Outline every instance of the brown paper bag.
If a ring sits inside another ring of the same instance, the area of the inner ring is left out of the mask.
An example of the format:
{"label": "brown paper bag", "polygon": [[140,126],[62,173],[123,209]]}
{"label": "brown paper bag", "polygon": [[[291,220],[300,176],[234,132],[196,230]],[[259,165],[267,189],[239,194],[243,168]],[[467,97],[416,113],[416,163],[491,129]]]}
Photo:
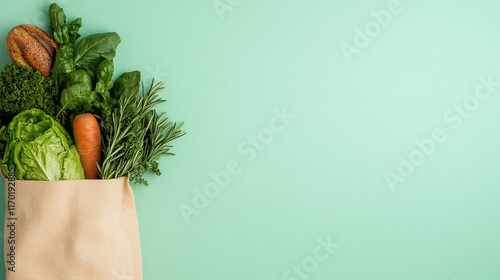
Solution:
{"label": "brown paper bag", "polygon": [[127,177],[109,180],[28,181],[5,179],[5,193],[6,209],[4,231],[4,255],[7,272],[7,280],[114,280],[142,280],[142,266],[138,224],[134,196]]}

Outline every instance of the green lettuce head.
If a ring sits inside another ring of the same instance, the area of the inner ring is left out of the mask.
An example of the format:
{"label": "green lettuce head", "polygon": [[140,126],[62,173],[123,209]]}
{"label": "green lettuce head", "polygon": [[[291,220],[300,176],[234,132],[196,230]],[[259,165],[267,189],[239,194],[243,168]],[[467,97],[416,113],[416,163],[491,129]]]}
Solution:
{"label": "green lettuce head", "polygon": [[42,110],[36,109],[31,109],[23,112],[14,117],[1,136],[7,143],[6,150],[2,162],[3,173],[8,174],[10,169],[16,167],[16,179],[21,180],[40,180],[44,181],[61,180],[72,180],[85,179],[84,172],[79,155],[72,139],[65,129],[51,117],[45,114]]}

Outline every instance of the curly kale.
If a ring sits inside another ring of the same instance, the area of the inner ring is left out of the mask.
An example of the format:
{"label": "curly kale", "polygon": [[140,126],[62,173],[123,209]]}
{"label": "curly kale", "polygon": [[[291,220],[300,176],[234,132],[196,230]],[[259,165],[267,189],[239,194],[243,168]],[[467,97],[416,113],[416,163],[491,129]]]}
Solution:
{"label": "curly kale", "polygon": [[0,108],[1,124],[6,125],[12,120],[15,115],[26,110],[36,108],[40,109],[49,115],[53,117],[57,114],[58,102],[58,89],[54,81],[50,78],[43,77],[38,71],[34,72],[31,68],[22,66],[15,62],[13,62],[5,65],[4,70],[0,74]]}
{"label": "curly kale", "polygon": [[[22,66],[15,62],[4,65],[4,69],[0,74],[0,127],[8,125],[17,114],[30,109],[37,108],[42,110],[48,115],[55,117],[57,113],[59,96],[59,91],[57,86],[53,79],[44,77],[38,71],[34,71],[29,67]],[[3,156],[4,148],[0,142],[0,158]]]}

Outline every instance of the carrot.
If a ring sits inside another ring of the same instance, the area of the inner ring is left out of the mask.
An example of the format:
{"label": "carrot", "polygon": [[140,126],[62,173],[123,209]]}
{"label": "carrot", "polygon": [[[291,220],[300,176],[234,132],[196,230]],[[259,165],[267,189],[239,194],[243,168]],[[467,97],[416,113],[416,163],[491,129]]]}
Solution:
{"label": "carrot", "polygon": [[80,114],[75,117],[73,123],[73,132],[77,150],[80,155],[80,159],[83,166],[86,179],[98,179],[99,176],[96,163],[101,164],[101,138],[99,124],[93,115],[89,113],[84,114]]}

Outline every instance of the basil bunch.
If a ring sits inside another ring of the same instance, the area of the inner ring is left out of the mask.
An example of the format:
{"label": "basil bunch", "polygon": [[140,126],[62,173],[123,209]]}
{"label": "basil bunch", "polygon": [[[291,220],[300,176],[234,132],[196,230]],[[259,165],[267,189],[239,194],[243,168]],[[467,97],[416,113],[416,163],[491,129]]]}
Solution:
{"label": "basil bunch", "polygon": [[178,125],[169,119],[165,113],[158,114],[153,107],[165,101],[157,95],[163,88],[163,82],[157,83],[152,82],[149,90],[141,89],[141,76],[139,71],[135,71],[123,73],[114,83],[112,79],[114,70],[113,60],[120,37],[114,32],[91,35],[83,38],[77,43],[79,36],[78,31],[81,26],[81,19],[76,20],[67,25],[65,13],[55,2],[49,8],[50,23],[55,40],[60,44],[52,70],[52,75],[61,89],[59,120],[71,131],[71,121],[74,115],[81,113],[92,113],[100,118],[101,122],[103,160],[102,164],[98,166],[99,174],[102,179],[110,179],[130,175],[130,180],[137,183],[147,185],[147,181],[143,178],[143,174],[150,171],[160,176],[158,158],[163,155],[173,155],[170,151],[170,142],[186,134],[181,130],[182,124]]}
{"label": "basil bunch", "polygon": [[114,32],[95,34],[83,38],[76,44],[76,40],[80,37],[79,30],[82,25],[81,17],[66,25],[66,16],[62,8],[53,2],[49,8],[50,26],[53,32],[53,37],[60,46],[56,54],[54,64],[52,68],[52,74],[61,90],[60,108],[56,118],[67,127],[70,125],[71,120],[75,115],[88,112],[98,114],[105,123],[110,118],[112,109],[117,99],[112,97],[110,91],[113,87],[112,79],[114,70],[113,58],[116,54],[116,48],[121,41],[119,35]]}

